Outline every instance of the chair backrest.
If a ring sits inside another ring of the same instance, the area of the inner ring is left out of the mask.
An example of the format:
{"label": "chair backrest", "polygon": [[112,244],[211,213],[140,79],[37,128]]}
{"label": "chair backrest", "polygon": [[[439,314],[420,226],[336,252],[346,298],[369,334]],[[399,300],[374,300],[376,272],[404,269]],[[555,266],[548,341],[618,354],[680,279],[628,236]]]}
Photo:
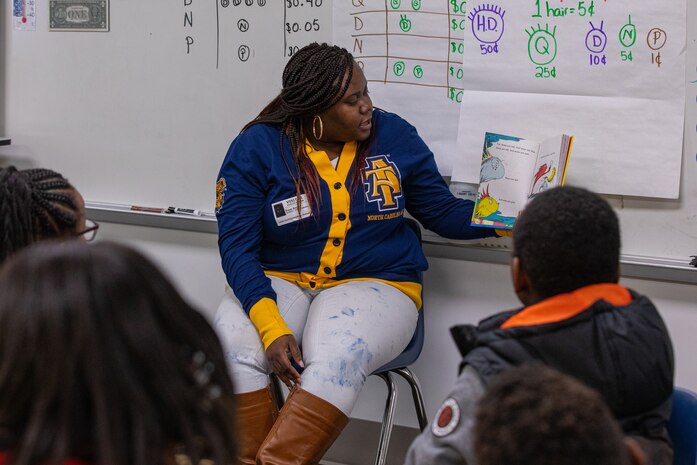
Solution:
{"label": "chair backrest", "polygon": [[697,395],[693,392],[683,388],[676,387],[673,392],[672,411],[667,427],[674,447],[674,465],[697,465]]}

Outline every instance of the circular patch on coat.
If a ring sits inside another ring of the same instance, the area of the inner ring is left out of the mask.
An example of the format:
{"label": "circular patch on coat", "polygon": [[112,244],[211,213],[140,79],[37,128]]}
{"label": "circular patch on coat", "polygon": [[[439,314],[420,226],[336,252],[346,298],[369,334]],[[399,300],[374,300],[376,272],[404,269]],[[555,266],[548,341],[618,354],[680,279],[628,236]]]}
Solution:
{"label": "circular patch on coat", "polygon": [[459,423],[460,417],[460,408],[456,401],[452,398],[447,398],[440,408],[432,425],[432,431],[435,436],[439,437],[443,437],[453,432]]}

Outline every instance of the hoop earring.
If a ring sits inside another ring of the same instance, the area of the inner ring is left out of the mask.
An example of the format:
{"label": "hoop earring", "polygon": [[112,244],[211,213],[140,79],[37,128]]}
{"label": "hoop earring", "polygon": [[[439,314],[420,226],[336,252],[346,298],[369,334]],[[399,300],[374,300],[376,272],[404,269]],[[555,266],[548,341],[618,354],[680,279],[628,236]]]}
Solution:
{"label": "hoop earring", "polygon": [[[312,122],[312,133],[316,140],[321,140],[321,139],[323,135],[323,123],[321,118],[319,115],[315,115]],[[319,121],[319,135],[317,134],[316,127],[316,121]]]}

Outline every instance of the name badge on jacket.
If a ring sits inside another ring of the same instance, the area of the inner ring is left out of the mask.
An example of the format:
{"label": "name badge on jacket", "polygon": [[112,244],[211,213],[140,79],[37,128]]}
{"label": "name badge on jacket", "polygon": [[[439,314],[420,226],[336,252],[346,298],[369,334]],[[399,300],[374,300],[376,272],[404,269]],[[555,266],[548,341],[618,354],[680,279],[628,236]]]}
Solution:
{"label": "name badge on jacket", "polygon": [[298,208],[297,195],[272,204],[273,214],[278,227],[290,223],[298,221],[302,219],[310,217],[312,214],[311,209],[306,194],[301,194],[301,209],[299,212]]}

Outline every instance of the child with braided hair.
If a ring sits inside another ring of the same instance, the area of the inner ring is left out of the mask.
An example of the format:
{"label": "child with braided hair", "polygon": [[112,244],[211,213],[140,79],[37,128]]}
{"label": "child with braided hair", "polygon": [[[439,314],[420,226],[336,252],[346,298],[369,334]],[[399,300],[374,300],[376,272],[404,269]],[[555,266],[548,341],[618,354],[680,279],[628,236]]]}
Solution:
{"label": "child with braided hair", "polygon": [[[421,302],[421,274],[428,266],[417,235],[404,218],[405,209],[425,227],[448,238],[471,239],[496,235],[491,229],[470,227],[473,203],[453,197],[438,171],[434,157],[413,126],[395,114],[373,108],[365,76],[349,52],[341,47],[312,43],[295,53],[284,68],[282,90],[232,142],[216,182],[216,207],[222,263],[230,288],[217,310],[216,324],[237,389],[241,443],[241,464],[316,464],[341,431],[369,374],[399,355],[414,334]],[[268,375],[273,371],[292,391],[280,414],[273,405]]]}
{"label": "child with braided hair", "polygon": [[84,200],[78,191],[60,173],[47,169],[37,169],[17,170],[13,165],[5,168],[0,168],[0,230],[3,236],[0,246],[0,264],[13,253],[39,240],[54,238],[65,238],[79,236],[96,230],[98,226],[92,221],[88,229],[86,222]]}

